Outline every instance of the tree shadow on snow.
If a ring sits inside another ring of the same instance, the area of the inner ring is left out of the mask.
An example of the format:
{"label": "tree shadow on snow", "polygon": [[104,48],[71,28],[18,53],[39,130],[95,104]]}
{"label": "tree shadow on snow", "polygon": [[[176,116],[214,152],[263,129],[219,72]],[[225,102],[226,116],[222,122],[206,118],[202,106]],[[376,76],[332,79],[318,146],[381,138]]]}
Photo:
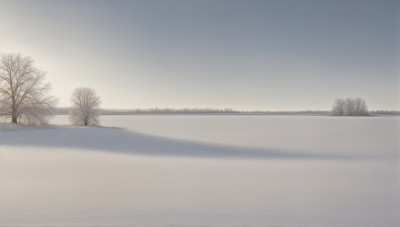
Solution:
{"label": "tree shadow on snow", "polygon": [[167,156],[217,158],[273,159],[348,159],[353,157],[345,156],[338,156],[327,154],[319,154],[303,152],[293,152],[282,150],[221,145],[215,144],[174,139],[167,138],[133,132],[123,129],[115,128],[89,127],[48,127],[46,128],[19,128],[16,130],[0,130],[0,145],[17,146],[27,146],[49,148],[60,148],[83,149],[113,152],[120,152],[129,154]]}

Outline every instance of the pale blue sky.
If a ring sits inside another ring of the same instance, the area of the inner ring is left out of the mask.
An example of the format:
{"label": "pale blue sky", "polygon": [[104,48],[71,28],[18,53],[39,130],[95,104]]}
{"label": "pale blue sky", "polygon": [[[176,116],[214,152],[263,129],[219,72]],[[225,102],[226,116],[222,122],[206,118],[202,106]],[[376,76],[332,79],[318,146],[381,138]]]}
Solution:
{"label": "pale blue sky", "polygon": [[37,66],[48,72],[47,79],[53,86],[53,94],[59,98],[59,106],[68,106],[71,93],[76,86],[88,86],[94,88],[102,98],[104,108],[199,107],[270,110],[330,109],[335,98],[364,96],[370,109],[400,109],[399,38],[400,14],[399,1],[378,0],[374,1],[283,0],[275,1],[172,0],[146,1],[33,1],[0,0],[0,53],[17,52],[34,57]]}

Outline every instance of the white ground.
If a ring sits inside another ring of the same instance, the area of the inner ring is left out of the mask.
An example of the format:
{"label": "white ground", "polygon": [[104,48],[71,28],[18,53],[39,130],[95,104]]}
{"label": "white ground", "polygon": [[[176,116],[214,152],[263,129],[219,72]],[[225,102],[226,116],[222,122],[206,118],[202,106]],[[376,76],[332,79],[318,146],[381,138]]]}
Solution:
{"label": "white ground", "polygon": [[[399,158],[400,118],[376,117],[364,118],[249,116],[104,116],[101,121],[106,125],[126,128],[98,128],[54,127],[35,129],[0,126],[0,226],[332,226],[400,226],[400,179]],[[54,122],[60,124],[66,123],[66,117],[57,117]]]}

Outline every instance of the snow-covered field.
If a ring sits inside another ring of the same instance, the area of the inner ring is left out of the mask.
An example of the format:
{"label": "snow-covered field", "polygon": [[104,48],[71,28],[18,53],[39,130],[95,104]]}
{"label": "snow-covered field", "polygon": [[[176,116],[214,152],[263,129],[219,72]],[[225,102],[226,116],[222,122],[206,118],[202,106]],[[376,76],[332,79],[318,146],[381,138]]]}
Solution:
{"label": "snow-covered field", "polygon": [[[400,226],[400,117],[365,117],[257,116],[103,116],[101,121],[104,126],[124,128],[85,128],[65,126],[52,126],[38,129],[0,125],[0,226],[217,226]],[[66,116],[57,116],[52,123],[61,125],[68,123]]]}

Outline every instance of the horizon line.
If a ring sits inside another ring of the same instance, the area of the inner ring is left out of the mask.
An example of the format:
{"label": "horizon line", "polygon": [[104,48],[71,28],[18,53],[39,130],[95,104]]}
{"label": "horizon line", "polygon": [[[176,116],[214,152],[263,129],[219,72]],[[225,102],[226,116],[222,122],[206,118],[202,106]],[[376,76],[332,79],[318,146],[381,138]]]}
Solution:
{"label": "horizon line", "polygon": [[[247,110],[243,110],[231,108],[202,108],[198,107],[192,108],[171,108],[167,107],[163,108],[157,107],[152,107],[150,108],[99,108],[99,110],[104,111],[128,111],[135,112],[133,111],[154,112],[169,112],[167,111],[174,112],[197,112],[195,111],[202,112],[230,112],[245,113],[270,112],[286,113],[295,112],[331,112],[331,109],[327,110],[328,109],[309,109],[287,110],[265,110],[257,109]],[[390,109],[372,109],[368,112],[400,112],[400,110]],[[72,107],[57,107],[55,109],[59,110],[68,109]]]}

